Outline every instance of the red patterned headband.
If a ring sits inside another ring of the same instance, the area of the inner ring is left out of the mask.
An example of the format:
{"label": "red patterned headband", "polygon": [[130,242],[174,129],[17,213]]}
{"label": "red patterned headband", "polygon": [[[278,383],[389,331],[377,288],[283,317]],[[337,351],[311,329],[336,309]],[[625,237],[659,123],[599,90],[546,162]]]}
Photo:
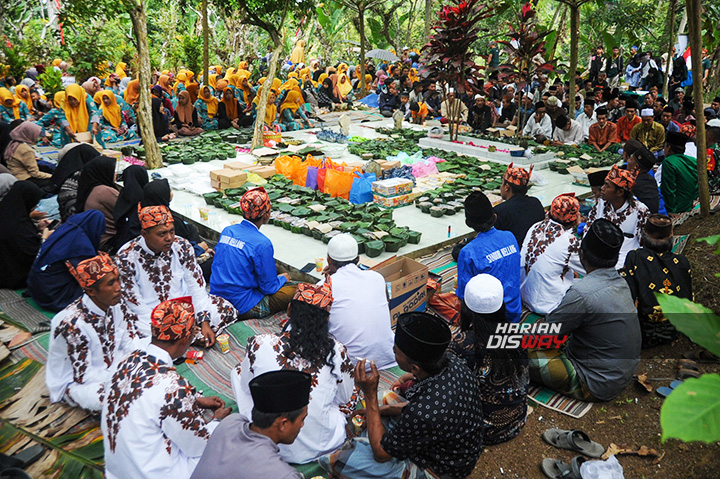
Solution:
{"label": "red patterned headband", "polygon": [[148,229],[160,225],[168,225],[174,223],[174,220],[172,214],[168,208],[164,205],[152,206],[142,208],[138,204],[138,213],[142,229]]}
{"label": "red patterned headband", "polygon": [[195,314],[191,296],[187,296],[168,300],[162,302],[154,308],[151,314],[151,331],[154,338],[165,341],[174,341],[185,338],[190,335],[194,325]]}
{"label": "red patterned headband", "polygon": [[332,290],[329,277],[328,276],[325,282],[322,286],[304,283],[299,284],[295,294],[292,300],[297,300],[319,308],[325,311],[329,312],[333,303]]}
{"label": "red patterned headband", "polygon": [[83,289],[87,289],[100,280],[108,274],[113,273],[118,274],[118,270],[112,259],[107,253],[101,252],[99,255],[82,261],[75,267],[67,260],[66,265],[70,272],[74,277]]}
{"label": "red patterned headband", "polygon": [[528,182],[529,182],[534,165],[531,165],[529,171],[527,171],[523,168],[520,167],[514,168],[513,165],[515,163],[511,163],[508,167],[503,177],[504,180],[512,184],[519,186],[527,186]]}
{"label": "red patterned headband", "polygon": [[574,193],[567,193],[558,196],[552,201],[550,209],[550,217],[555,220],[561,223],[573,223],[578,219],[579,211],[579,202]]}
{"label": "red patterned headband", "polygon": [[266,191],[263,187],[259,187],[247,191],[240,200],[241,208],[246,219],[253,221],[265,216],[271,210],[271,203],[268,195]]}
{"label": "red patterned headband", "polygon": [[606,180],[609,181],[618,187],[627,191],[630,192],[635,184],[635,182],[637,175],[637,170],[632,172],[627,170],[621,169],[616,165],[614,165],[606,177]]}

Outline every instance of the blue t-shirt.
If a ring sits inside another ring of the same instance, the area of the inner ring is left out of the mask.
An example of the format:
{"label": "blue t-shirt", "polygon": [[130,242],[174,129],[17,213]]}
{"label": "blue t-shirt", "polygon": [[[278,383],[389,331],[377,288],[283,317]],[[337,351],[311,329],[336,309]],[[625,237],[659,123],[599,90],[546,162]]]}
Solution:
{"label": "blue t-shirt", "polygon": [[240,223],[226,227],[222,232],[218,243],[215,249],[216,253],[213,262],[210,283],[210,293],[226,299],[232,303],[240,314],[244,314],[260,302],[264,296],[276,293],[286,282],[286,277],[278,277],[274,257],[274,251],[271,241],[250,221],[244,220]]}
{"label": "blue t-shirt", "polygon": [[508,321],[519,323],[521,312],[520,285],[521,281],[520,272],[521,265],[520,250],[514,235],[508,231],[500,231],[493,227],[490,231],[478,234],[476,238],[461,250],[458,260],[458,285],[456,293],[459,298],[463,300],[465,288],[470,279],[479,274],[489,274],[500,280],[504,289],[504,299]]}

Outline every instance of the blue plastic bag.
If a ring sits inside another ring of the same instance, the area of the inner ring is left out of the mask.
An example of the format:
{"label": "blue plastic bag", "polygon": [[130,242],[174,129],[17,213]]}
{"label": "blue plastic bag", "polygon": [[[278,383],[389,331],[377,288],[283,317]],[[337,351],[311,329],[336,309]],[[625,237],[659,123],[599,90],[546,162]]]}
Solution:
{"label": "blue plastic bag", "polygon": [[373,201],[372,187],[372,183],[377,180],[376,173],[366,173],[361,175],[357,173],[354,179],[349,196],[349,201],[354,204],[361,204]]}

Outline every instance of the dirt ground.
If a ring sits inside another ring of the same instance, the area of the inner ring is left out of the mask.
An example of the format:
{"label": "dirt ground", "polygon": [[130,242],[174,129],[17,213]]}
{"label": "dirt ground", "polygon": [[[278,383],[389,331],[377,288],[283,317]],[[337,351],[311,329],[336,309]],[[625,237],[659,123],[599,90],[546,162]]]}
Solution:
{"label": "dirt ground", "polygon": [[[556,427],[564,429],[582,429],[594,440],[606,447],[611,443],[628,446],[636,450],[641,446],[654,449],[661,455],[659,462],[655,456],[618,455],[618,460],[623,467],[625,479],[647,479],[652,478],[675,479],[720,479],[720,444],[686,443],[676,440],[661,443],[660,412],[663,399],[654,392],[648,393],[634,381],[613,401],[596,404],[582,419],[575,419],[540,406],[535,408],[521,434],[507,443],[485,448],[471,477],[475,479],[486,478],[517,478],[528,479],[545,477],[540,470],[540,464],[545,457],[556,458],[569,462],[576,455],[570,451],[557,449],[545,443],[541,437],[545,429]],[[696,301],[712,309],[716,313],[720,312],[720,279],[714,276],[720,269],[720,255],[712,255],[717,247],[695,242],[696,238],[720,234],[720,211],[704,220],[697,215],[676,229],[676,234],[692,234],[684,252],[693,266],[693,285]],[[644,350],[637,374],[647,373],[649,378],[668,378],[650,382],[654,388],[667,385],[675,378],[678,360],[684,352],[700,348],[683,336],[671,345]],[[699,364],[701,373],[720,373],[720,364]]]}

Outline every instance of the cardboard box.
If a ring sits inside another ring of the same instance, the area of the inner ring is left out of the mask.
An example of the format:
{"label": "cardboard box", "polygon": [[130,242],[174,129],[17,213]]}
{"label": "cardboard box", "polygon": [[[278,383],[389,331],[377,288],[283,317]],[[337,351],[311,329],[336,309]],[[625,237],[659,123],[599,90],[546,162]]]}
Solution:
{"label": "cardboard box", "polygon": [[424,311],[426,307],[428,271],[427,266],[406,257],[401,257],[388,264],[382,264],[377,267],[372,268],[385,278],[391,313],[391,323],[394,328],[400,314],[412,311]]}
{"label": "cardboard box", "polygon": [[400,161],[385,161],[381,163],[380,163],[382,170],[386,170],[402,166]]}
{"label": "cardboard box", "polygon": [[211,184],[214,188],[222,190],[230,188],[236,188],[241,186],[247,181],[247,175],[244,171],[240,171],[229,169],[223,169],[217,170],[210,171]]}
{"label": "cardboard box", "polygon": [[399,195],[390,197],[387,197],[375,194],[373,196],[373,202],[385,208],[395,208],[405,206],[412,203],[419,194],[414,196],[411,192],[410,194]]}
{"label": "cardboard box", "polygon": [[372,191],[374,195],[389,197],[394,197],[400,195],[405,195],[411,193],[413,188],[413,184],[412,180],[401,178],[391,178],[389,179],[376,181],[372,183]]}
{"label": "cardboard box", "polygon": [[265,179],[269,178],[273,176],[277,173],[273,166],[253,165],[253,166],[246,168],[246,170],[254,173]]}
{"label": "cardboard box", "polygon": [[223,165],[224,170],[225,169],[238,170],[243,170],[256,166],[249,163],[247,163],[239,161],[231,161],[233,162],[228,162]]}

